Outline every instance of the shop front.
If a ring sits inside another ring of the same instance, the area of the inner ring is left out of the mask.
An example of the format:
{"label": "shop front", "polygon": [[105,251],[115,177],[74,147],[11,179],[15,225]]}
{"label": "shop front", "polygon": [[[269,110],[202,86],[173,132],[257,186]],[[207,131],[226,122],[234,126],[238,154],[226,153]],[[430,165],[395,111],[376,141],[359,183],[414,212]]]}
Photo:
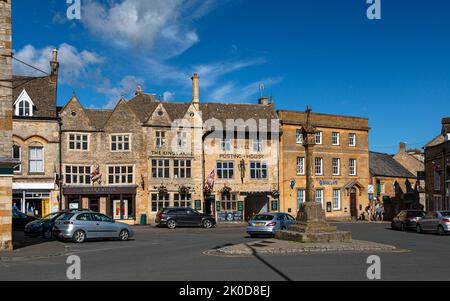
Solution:
{"label": "shop front", "polygon": [[130,224],[134,224],[136,220],[136,194],[137,186],[107,186],[103,187],[63,187],[64,203],[64,209],[88,209],[105,214],[111,217],[115,220],[125,222]]}
{"label": "shop front", "polygon": [[13,193],[12,208],[31,216],[42,217],[58,210],[58,197],[55,191],[55,183],[27,183],[13,182]]}
{"label": "shop front", "polygon": [[215,205],[217,221],[220,222],[240,222],[249,221],[254,216],[258,214],[270,212],[279,212],[279,205],[278,200],[274,198],[272,192],[266,192],[262,191],[258,192],[241,192],[223,191],[218,195],[216,196]]}

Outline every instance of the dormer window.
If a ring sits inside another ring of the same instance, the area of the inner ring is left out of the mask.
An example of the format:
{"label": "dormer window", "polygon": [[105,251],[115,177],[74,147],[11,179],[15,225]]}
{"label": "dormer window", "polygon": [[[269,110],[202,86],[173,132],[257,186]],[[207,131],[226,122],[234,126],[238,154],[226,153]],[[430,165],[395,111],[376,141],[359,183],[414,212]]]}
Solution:
{"label": "dormer window", "polygon": [[15,116],[28,117],[32,117],[33,115],[33,110],[34,104],[30,97],[26,91],[24,89],[17,99],[14,104],[15,112]]}

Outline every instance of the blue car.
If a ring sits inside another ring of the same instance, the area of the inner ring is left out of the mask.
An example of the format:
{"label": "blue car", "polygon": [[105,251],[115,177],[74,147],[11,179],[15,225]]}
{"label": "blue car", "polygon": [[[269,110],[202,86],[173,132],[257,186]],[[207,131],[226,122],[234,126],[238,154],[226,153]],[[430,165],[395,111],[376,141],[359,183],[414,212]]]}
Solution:
{"label": "blue car", "polygon": [[285,230],[291,225],[296,224],[296,219],[290,215],[285,213],[265,213],[263,214],[259,214],[253,217],[249,222],[247,228],[247,232],[251,237],[255,237],[259,235],[275,235],[276,231]]}
{"label": "blue car", "polygon": [[58,212],[52,213],[42,218],[33,221],[29,223],[25,226],[24,231],[25,236],[36,237],[40,236],[46,239],[52,239],[52,233],[56,220],[65,213],[81,211],[88,211],[86,210],[81,210],[75,209],[77,210],[66,210]]}

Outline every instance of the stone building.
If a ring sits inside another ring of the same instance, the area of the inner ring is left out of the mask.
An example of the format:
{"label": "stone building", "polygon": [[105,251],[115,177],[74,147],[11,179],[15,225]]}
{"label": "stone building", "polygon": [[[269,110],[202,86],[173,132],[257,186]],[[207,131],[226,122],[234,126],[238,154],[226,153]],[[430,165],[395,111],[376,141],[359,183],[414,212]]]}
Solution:
{"label": "stone building", "polygon": [[450,210],[450,118],[448,117],[442,119],[442,132],[425,146],[425,161],[426,193],[427,209],[431,211],[434,210]]}
{"label": "stone building", "polygon": [[57,112],[56,98],[58,71],[57,53],[54,49],[51,63],[52,71],[49,76],[39,77],[13,76],[13,110],[14,114],[13,123],[13,156],[16,161],[21,163],[14,167],[13,191],[13,206],[22,212],[40,217],[44,216],[59,209],[59,190],[56,177],[59,173],[59,143],[59,120]]}
{"label": "stone building", "polygon": [[11,0],[0,1],[0,142],[0,235],[0,250],[11,250],[13,246],[12,241],[12,214],[11,210],[12,194],[12,189],[13,163],[11,150],[12,148],[12,132],[13,128],[12,113],[12,53],[11,1]]}
{"label": "stone building", "polygon": [[417,180],[417,176],[409,171],[404,167],[391,155],[383,153],[370,152],[369,156],[370,160],[370,169],[371,183],[375,188],[373,200],[383,202],[385,210],[385,215],[386,219],[392,218],[402,210],[407,209],[423,209],[420,203],[419,190],[416,184]]}
{"label": "stone building", "polygon": [[[368,192],[369,178],[369,153],[368,136],[369,130],[368,119],[335,115],[311,113],[311,124],[317,128],[314,165],[315,191],[316,200],[322,203],[328,219],[358,219],[369,202]],[[280,156],[280,166],[281,210],[295,215],[305,199],[306,178],[305,173],[305,150],[303,145],[302,128],[306,123],[306,112],[279,110],[278,114],[281,123]]]}
{"label": "stone building", "polygon": [[417,190],[419,194],[419,201],[420,203],[425,209],[426,205],[425,182],[425,163],[424,153],[418,149],[414,149],[408,150],[406,147],[406,143],[400,143],[400,147],[398,153],[393,156],[393,158],[411,173],[416,176],[416,180],[414,184],[415,190]]}

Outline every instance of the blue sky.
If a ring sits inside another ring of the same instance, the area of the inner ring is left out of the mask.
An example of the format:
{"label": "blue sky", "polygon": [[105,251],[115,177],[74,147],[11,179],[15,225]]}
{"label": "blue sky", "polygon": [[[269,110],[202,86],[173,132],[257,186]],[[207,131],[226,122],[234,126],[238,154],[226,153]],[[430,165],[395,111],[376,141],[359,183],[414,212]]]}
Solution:
{"label": "blue sky", "polygon": [[[168,101],[191,101],[190,77],[193,72],[199,72],[201,79],[201,101],[255,102],[259,96],[259,85],[264,82],[266,95],[273,94],[278,109],[304,110],[309,103],[316,112],[368,117],[371,125],[370,146],[372,150],[383,152],[396,152],[400,141],[408,142],[408,147],[420,147],[440,133],[441,118],[450,114],[450,2],[443,0],[382,0],[382,20],[368,20],[366,16],[366,0],[149,0],[111,0],[105,1],[81,0],[82,10],[81,20],[66,20],[67,0],[13,0],[13,45],[17,57],[47,71],[52,47],[60,49],[61,73],[58,100],[60,105],[66,104],[74,89],[85,107],[111,108],[123,94],[128,99],[138,84],[142,84],[146,92],[161,95]],[[32,70],[16,64],[15,69],[16,74],[40,75]]]}

